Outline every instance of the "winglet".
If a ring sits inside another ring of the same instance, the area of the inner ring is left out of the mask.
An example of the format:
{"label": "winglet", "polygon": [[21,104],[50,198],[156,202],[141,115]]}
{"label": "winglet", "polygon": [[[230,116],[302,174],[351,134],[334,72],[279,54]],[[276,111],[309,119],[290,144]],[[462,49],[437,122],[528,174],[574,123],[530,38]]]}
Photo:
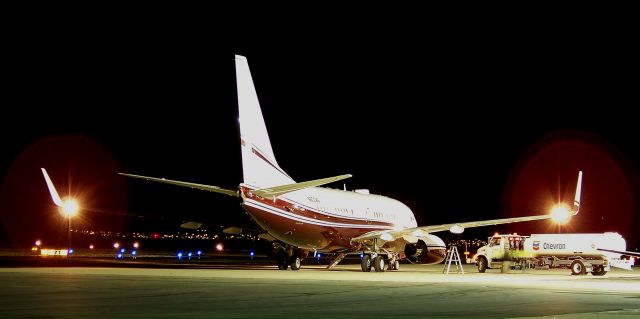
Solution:
{"label": "winglet", "polygon": [[55,205],[62,207],[63,203],[48,174],[45,168],[41,168],[43,174],[50,193],[50,194]]}
{"label": "winglet", "polygon": [[575,197],[573,205],[573,214],[574,216],[578,214],[580,206],[581,196],[581,190],[582,178],[583,172],[579,171],[577,184],[576,189]]}

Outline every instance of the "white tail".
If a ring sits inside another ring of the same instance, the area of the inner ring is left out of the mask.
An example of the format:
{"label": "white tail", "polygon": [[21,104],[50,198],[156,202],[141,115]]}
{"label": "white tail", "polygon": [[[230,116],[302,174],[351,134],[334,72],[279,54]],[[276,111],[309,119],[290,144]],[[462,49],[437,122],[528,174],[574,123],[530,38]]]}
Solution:
{"label": "white tail", "polygon": [[280,167],[275,158],[264,121],[256,92],[248,65],[247,59],[243,56],[236,55],[235,58],[238,98],[239,116],[241,139],[241,146],[244,183],[261,188],[293,183],[294,181]]}

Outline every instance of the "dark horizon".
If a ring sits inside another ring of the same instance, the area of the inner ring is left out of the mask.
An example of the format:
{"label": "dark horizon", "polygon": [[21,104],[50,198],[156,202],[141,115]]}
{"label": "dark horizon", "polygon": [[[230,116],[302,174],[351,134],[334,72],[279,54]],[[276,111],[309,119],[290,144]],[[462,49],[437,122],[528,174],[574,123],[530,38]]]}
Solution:
{"label": "dark horizon", "polygon": [[[6,117],[0,133],[4,150],[0,159],[2,242],[24,242],[36,234],[56,234],[65,220],[53,210],[39,167],[46,167],[58,188],[80,194],[86,211],[78,222],[90,227],[131,228],[131,218],[112,213],[220,224],[252,225],[236,201],[221,195],[123,178],[118,171],[234,188],[242,181],[233,54],[247,56],[277,161],[295,180],[301,181],[350,173],[353,177],[344,181],[348,189],[367,188],[372,192],[401,200],[413,210],[419,225],[470,221],[546,213],[552,201],[571,202],[578,170],[585,171],[582,212],[569,225],[558,229],[545,221],[466,230],[469,237],[485,238],[497,231],[523,234],[553,232],[619,232],[627,239],[628,249],[638,248],[640,241],[639,169],[640,150],[637,146],[640,127],[630,111],[636,90],[630,77],[637,73],[637,50],[621,39],[605,36],[565,40],[504,37],[483,38],[473,34],[460,37],[437,37],[426,43],[409,43],[388,39],[352,43],[348,38],[299,42],[285,41],[268,46],[254,44],[204,45],[194,39],[155,35],[141,39],[132,35],[113,38],[102,33],[88,39],[80,33],[56,38],[46,32],[28,41],[19,36],[10,43],[6,107],[16,115]],[[342,181],[328,187],[343,188]]]}

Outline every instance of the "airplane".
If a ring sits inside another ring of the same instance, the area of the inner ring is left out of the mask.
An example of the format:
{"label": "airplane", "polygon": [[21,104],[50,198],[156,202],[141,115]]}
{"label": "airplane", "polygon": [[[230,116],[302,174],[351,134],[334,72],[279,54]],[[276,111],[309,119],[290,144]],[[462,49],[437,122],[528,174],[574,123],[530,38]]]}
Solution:
{"label": "airplane", "polygon": [[607,249],[597,248],[597,250],[605,252],[612,253],[620,255],[624,255],[636,257],[640,257],[640,252],[624,251],[615,250]]}
{"label": "airplane", "polygon": [[[384,196],[371,194],[366,190],[350,191],[318,187],[351,177],[347,174],[307,181],[297,182],[281,168],[275,158],[247,60],[244,56],[236,55],[235,60],[240,127],[243,180],[235,190],[209,185],[123,173],[118,173],[124,176],[218,193],[238,198],[245,211],[266,234],[282,243],[276,256],[278,269],[300,270],[302,260],[311,252],[336,255],[327,268],[335,267],[347,254],[363,254],[361,268],[363,272],[393,270],[400,270],[399,261],[405,259],[418,264],[436,264],[445,259],[447,248],[443,240],[432,233],[447,231],[461,234],[465,228],[538,220],[553,218],[552,214],[424,226],[418,226],[412,210],[400,201]],[[572,213],[576,215],[579,209],[582,173],[580,170]]]}

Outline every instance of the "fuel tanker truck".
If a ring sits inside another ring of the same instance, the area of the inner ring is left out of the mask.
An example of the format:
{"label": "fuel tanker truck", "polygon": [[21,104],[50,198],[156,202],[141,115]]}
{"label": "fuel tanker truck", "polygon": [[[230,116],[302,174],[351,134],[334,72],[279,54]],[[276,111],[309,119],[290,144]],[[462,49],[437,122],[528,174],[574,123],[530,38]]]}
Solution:
{"label": "fuel tanker truck", "polygon": [[511,235],[495,235],[488,238],[488,244],[480,248],[474,258],[480,273],[484,273],[489,268],[498,268],[503,269],[535,267],[537,269],[562,268],[569,268],[572,275],[583,275],[589,272],[596,276],[602,276],[613,267],[630,270],[634,262],[633,258],[623,259],[621,255],[625,255],[626,243],[624,239],[620,234],[612,232],[584,234],[533,234],[529,236]]}

